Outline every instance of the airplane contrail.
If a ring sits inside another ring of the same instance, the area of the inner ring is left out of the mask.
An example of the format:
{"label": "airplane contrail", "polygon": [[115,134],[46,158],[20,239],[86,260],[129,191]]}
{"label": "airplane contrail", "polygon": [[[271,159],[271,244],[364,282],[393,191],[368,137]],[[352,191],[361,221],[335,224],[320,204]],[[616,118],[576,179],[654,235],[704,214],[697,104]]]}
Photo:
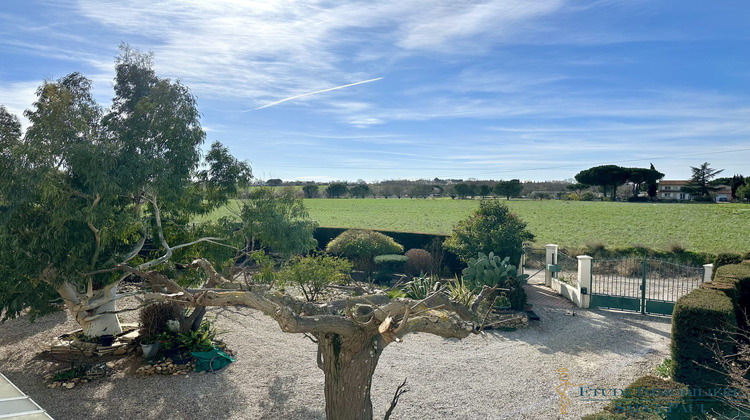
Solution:
{"label": "airplane contrail", "polygon": [[255,108],[247,110],[241,112],[247,112],[257,110],[274,106],[287,101],[303,97],[336,90],[362,84],[369,83],[380,80],[384,77],[379,77],[377,78],[367,80],[344,85],[312,92],[297,95],[283,99]]}

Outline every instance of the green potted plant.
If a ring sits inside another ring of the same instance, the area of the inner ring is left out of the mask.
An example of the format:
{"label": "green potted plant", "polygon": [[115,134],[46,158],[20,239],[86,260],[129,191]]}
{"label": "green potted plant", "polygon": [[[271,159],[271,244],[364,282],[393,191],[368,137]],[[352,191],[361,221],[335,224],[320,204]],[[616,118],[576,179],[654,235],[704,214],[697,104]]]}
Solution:
{"label": "green potted plant", "polygon": [[156,339],[156,337],[141,337],[140,343],[144,359],[145,358],[153,358],[157,353],[159,349],[159,343]]}

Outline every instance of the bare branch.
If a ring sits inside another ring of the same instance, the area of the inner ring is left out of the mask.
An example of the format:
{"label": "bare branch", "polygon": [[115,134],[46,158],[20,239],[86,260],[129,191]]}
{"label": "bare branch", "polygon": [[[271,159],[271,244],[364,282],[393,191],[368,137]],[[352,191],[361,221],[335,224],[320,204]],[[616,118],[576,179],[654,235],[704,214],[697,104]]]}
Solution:
{"label": "bare branch", "polygon": [[145,222],[141,216],[142,206],[142,201],[139,200],[136,205],[135,212],[135,217],[141,221],[141,236],[135,246],[130,252],[131,253],[126,254],[122,263],[126,263],[132,259],[139,254],[143,247],[145,243],[148,234]]}
{"label": "bare branch", "polygon": [[[91,219],[91,215],[89,213],[89,219],[87,222],[89,228],[94,234],[96,247],[93,255],[91,261],[91,268],[95,267],[97,261],[100,253],[101,247],[101,238],[100,231],[94,225]],[[90,211],[93,211],[100,201],[101,197],[97,192],[94,201],[91,207]]]}
{"label": "bare branch", "polygon": [[156,198],[155,193],[153,197],[145,197],[152,205],[154,210],[154,215],[156,223],[158,236],[163,247],[169,252],[171,248],[168,244],[164,236],[159,207]]}
{"label": "bare branch", "polygon": [[493,293],[497,290],[497,285],[492,287],[485,285],[479,295],[476,296],[470,307],[471,312],[476,312],[478,308],[482,301],[483,301]]}
{"label": "bare branch", "polygon": [[230,283],[230,281],[217,272],[210,262],[204,258],[200,258],[192,261],[189,267],[195,268],[199,268],[203,270],[209,278],[209,280],[204,287],[211,288],[216,287],[226,283]]}
{"label": "bare branch", "polygon": [[407,378],[404,379],[404,380],[397,388],[392,399],[390,406],[385,415],[383,420],[389,420],[392,413],[398,403],[399,399],[404,393],[409,392],[409,388],[403,388],[406,386]]}

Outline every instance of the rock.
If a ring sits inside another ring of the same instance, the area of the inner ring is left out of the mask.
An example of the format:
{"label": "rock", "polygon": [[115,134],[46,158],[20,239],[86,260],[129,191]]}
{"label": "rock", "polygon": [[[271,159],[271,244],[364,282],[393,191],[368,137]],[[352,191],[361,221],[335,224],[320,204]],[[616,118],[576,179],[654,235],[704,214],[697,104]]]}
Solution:
{"label": "rock", "polygon": [[126,347],[122,347],[120,348],[119,348],[112,354],[117,356],[127,354],[128,352],[128,348]]}
{"label": "rock", "polygon": [[75,382],[67,382],[69,383],[64,383],[63,386],[68,389],[71,389],[75,387]]}

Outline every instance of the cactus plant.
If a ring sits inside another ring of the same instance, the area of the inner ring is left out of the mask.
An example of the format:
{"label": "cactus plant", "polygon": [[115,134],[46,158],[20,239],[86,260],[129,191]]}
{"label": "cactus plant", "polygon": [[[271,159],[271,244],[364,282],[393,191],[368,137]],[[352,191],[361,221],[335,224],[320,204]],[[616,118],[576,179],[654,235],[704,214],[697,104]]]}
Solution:
{"label": "cactus plant", "polygon": [[516,273],[516,267],[509,263],[509,257],[501,258],[492,252],[487,255],[479,251],[477,258],[469,258],[468,265],[462,272],[464,280],[476,288],[480,288],[484,285],[493,286],[497,285],[502,286],[507,278]]}

